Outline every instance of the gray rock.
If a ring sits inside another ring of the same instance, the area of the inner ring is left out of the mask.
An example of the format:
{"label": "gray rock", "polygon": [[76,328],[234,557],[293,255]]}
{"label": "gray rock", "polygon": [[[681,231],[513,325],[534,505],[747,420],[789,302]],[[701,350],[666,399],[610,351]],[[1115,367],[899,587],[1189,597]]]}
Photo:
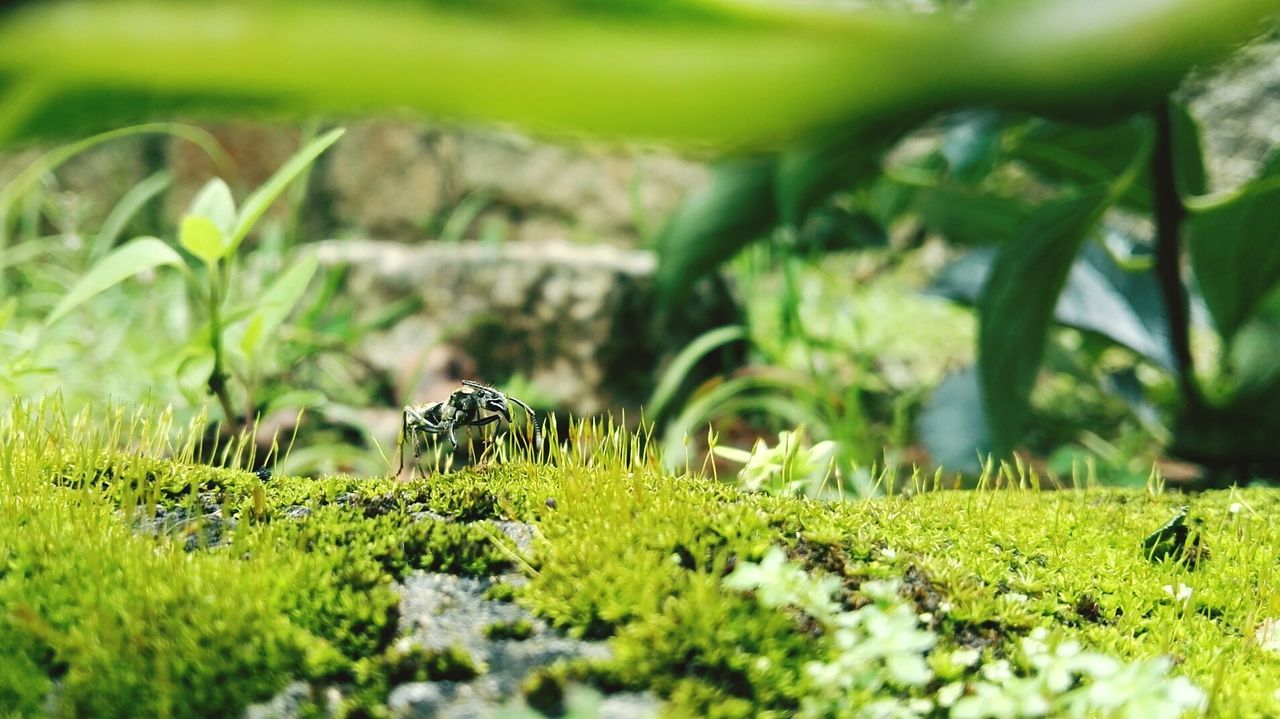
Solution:
{"label": "gray rock", "polygon": [[[401,588],[400,623],[405,642],[431,650],[459,647],[477,663],[485,666],[483,673],[472,681],[449,686],[444,682],[430,683],[441,689],[408,688],[392,709],[399,712],[409,704],[405,696],[419,697],[414,706],[426,706],[432,702],[446,700],[471,707],[475,697],[487,703],[489,711],[518,693],[519,685],[532,670],[561,660],[574,658],[605,659],[610,653],[605,643],[572,639],[559,634],[516,604],[485,599],[484,593],[498,578],[470,578],[451,575],[417,572],[408,577]],[[494,623],[523,621],[531,622],[533,634],[526,639],[488,639],[484,633],[485,628]]]}
{"label": "gray rock", "polygon": [[1192,113],[1201,123],[1203,145],[1206,150],[1206,163],[1211,186],[1215,191],[1229,188],[1255,177],[1268,153],[1280,146],[1280,65],[1280,41],[1275,39],[1247,46],[1220,66],[1212,68],[1189,79],[1182,91],[1189,103]]}
{"label": "gray rock", "polygon": [[308,705],[312,704],[312,690],[309,684],[303,681],[296,681],[289,684],[268,701],[247,707],[244,714],[244,719],[297,719],[302,716],[302,709]]}
{"label": "gray rock", "polygon": [[[349,267],[347,291],[364,302],[371,314],[408,296],[421,300],[421,310],[384,333],[368,338],[360,352],[372,363],[396,377],[398,395],[423,401],[446,396],[460,377],[449,376],[451,370],[473,365],[480,376],[501,379],[520,374],[538,393],[523,399],[583,415],[637,407],[652,390],[655,370],[702,331],[740,320],[736,304],[722,285],[707,283],[666,326],[657,324],[652,282],[657,260],[651,252],[557,242],[495,245],[478,244],[409,246],[367,239],[323,242],[317,247],[322,264]],[[471,362],[432,363],[430,374],[420,370],[441,346],[452,346]]]}

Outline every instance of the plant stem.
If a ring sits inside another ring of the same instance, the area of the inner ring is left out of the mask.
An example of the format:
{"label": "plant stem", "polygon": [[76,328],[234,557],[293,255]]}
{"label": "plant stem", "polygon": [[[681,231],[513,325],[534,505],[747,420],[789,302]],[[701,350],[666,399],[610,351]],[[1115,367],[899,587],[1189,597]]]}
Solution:
{"label": "plant stem", "polygon": [[1186,212],[1176,186],[1169,105],[1166,101],[1154,111],[1156,122],[1156,134],[1151,163],[1156,232],[1155,243],[1155,270],[1166,312],[1169,340],[1177,367],[1180,390],[1187,410],[1193,412],[1204,406],[1204,398],[1196,379],[1189,335],[1190,315],[1188,298],[1181,270],[1181,228]]}
{"label": "plant stem", "polygon": [[216,265],[210,265],[209,286],[210,340],[214,356],[214,366],[208,381],[209,391],[216,396],[224,413],[227,431],[234,436],[239,432],[239,424],[237,416],[233,410],[227,386],[227,381],[222,343],[222,328],[220,311],[221,299],[220,284]]}

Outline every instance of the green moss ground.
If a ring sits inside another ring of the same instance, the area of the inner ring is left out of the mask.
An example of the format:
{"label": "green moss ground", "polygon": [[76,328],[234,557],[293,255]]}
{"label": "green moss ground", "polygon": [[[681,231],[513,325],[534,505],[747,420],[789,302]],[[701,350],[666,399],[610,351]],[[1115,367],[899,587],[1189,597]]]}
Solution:
{"label": "green moss ground", "polygon": [[[1276,566],[1280,532],[1273,521],[1280,495],[1264,489],[1185,496],[1137,491],[989,489],[972,492],[936,491],[864,502],[828,503],[745,494],[705,478],[668,476],[623,436],[579,431],[571,451],[555,450],[549,463],[503,462],[405,484],[385,480],[276,478],[263,482],[253,475],[155,458],[173,451],[117,417],[98,432],[55,415],[31,416],[19,407],[0,432],[0,716],[224,716],[271,695],[294,678],[341,688],[348,714],[379,714],[389,686],[405,678],[439,678],[484,671],[461,656],[425,656],[396,646],[396,580],[415,568],[483,576],[518,569],[531,576],[514,598],[567,633],[612,640],[613,661],[560,667],[547,675],[590,682],[602,690],[652,689],[676,716],[787,716],[814,687],[803,666],[831,651],[821,629],[800,613],[765,608],[749,595],[725,590],[720,581],[738,563],[757,560],[774,544],[811,572],[840,577],[839,600],[852,607],[865,602],[858,589],[869,579],[895,578],[945,649],[976,648],[987,662],[1013,653],[1015,642],[1037,627],[1125,660],[1164,655],[1209,694],[1212,716],[1280,715],[1280,655],[1261,648],[1254,636],[1262,620],[1280,616]],[[1185,503],[1200,543],[1192,558],[1146,559],[1141,541]],[[533,549],[524,555],[490,522],[498,518],[530,522],[538,529]],[[147,533],[148,519],[181,512],[201,517],[174,530]],[[966,671],[935,662],[935,686]],[[1184,602],[1164,590],[1182,583],[1193,591]],[[450,523],[414,518],[425,510],[452,518]]]}

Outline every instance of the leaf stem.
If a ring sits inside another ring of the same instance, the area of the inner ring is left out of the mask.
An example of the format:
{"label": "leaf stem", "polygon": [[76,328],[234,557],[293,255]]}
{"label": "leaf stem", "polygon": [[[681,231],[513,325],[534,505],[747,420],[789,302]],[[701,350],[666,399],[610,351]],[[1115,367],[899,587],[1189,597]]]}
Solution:
{"label": "leaf stem", "polygon": [[1196,379],[1189,335],[1190,317],[1188,297],[1181,270],[1181,231],[1186,211],[1177,189],[1174,171],[1174,153],[1170,115],[1172,108],[1167,101],[1155,109],[1156,131],[1151,163],[1156,233],[1155,240],[1155,272],[1166,310],[1169,340],[1177,368],[1179,385],[1187,410],[1194,411],[1204,406],[1204,397]]}
{"label": "leaf stem", "polygon": [[222,325],[220,307],[223,293],[218,271],[217,263],[209,265],[209,287],[210,341],[214,357],[214,366],[208,381],[209,391],[216,396],[224,413],[227,429],[232,436],[239,432],[239,422],[237,416],[233,410],[227,386],[227,378],[222,341]]}

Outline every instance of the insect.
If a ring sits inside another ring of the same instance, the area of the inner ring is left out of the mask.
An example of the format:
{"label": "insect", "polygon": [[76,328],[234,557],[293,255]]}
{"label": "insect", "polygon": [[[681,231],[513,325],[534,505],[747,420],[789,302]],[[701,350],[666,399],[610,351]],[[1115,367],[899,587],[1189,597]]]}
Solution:
{"label": "insect", "polygon": [[459,427],[482,427],[504,418],[510,424],[511,418],[508,402],[514,403],[523,409],[533,426],[535,445],[540,445],[540,434],[534,410],[526,403],[515,397],[507,395],[496,389],[473,381],[462,380],[463,387],[454,391],[447,400],[414,406],[410,405],[404,407],[402,429],[400,440],[400,472],[404,467],[403,442],[408,441],[412,442],[415,461],[420,458],[420,439],[425,435],[447,435],[452,449],[457,447],[455,429]]}

